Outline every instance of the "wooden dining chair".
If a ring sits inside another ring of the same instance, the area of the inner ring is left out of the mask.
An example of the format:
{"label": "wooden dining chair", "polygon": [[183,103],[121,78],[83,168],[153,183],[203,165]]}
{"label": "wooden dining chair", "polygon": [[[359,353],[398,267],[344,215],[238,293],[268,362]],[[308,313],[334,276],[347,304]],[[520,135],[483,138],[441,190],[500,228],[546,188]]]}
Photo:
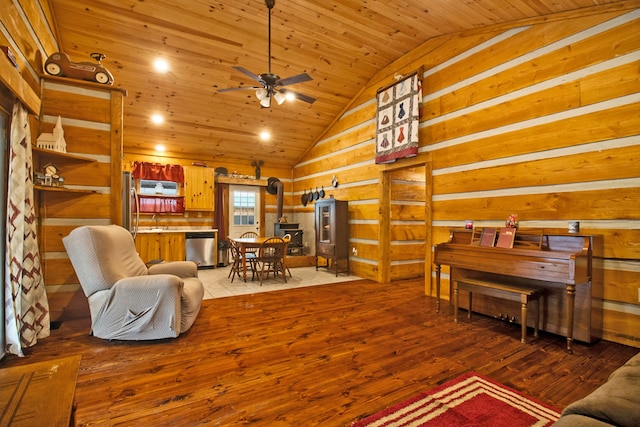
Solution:
{"label": "wooden dining chair", "polygon": [[[231,239],[227,239],[229,243],[230,247],[232,261],[231,268],[227,278],[231,278],[232,283],[236,275],[239,277],[244,277],[243,272],[242,254],[236,242]],[[256,279],[255,278],[256,273],[255,254],[251,259],[247,256],[247,265],[251,268],[252,274],[252,280]]]}
{"label": "wooden dining chair", "polygon": [[268,278],[270,273],[273,273],[275,279],[280,273],[285,283],[287,282],[284,262],[285,252],[285,241],[279,237],[272,237],[265,240],[258,249],[257,256],[257,267],[256,271],[260,281],[260,285],[261,287],[265,278]]}
{"label": "wooden dining chair", "polygon": [[287,265],[287,263],[288,247],[292,237],[291,235],[287,233],[283,236],[282,237],[285,243],[284,254],[284,260],[283,265],[284,263],[284,269],[288,272],[290,277],[292,277],[291,271]]}
{"label": "wooden dining chair", "polygon": [[231,254],[231,268],[229,272],[228,276],[232,283],[236,275],[241,276],[242,270],[242,259],[240,254],[236,243],[230,239],[226,239],[229,243],[229,247]]}
{"label": "wooden dining chair", "polygon": [[[257,233],[253,231],[246,231],[240,235],[241,240],[242,239],[246,238],[250,239],[254,239],[259,237],[261,236]],[[246,255],[247,253],[247,261],[249,261],[253,258],[255,258],[257,253],[258,253],[258,248],[247,248]],[[255,264],[255,260],[253,260],[254,262]]]}

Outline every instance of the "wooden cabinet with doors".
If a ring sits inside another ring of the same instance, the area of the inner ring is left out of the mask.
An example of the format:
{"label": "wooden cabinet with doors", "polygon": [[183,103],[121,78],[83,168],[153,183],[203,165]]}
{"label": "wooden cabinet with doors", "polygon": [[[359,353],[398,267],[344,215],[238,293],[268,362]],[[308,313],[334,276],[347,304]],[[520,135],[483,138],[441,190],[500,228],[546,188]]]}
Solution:
{"label": "wooden cabinet with doors", "polygon": [[193,166],[184,166],[185,181],[184,186],[185,206],[185,210],[189,211],[214,211],[214,170],[210,168]]}
{"label": "wooden cabinet with doors", "polygon": [[[330,198],[328,199],[316,202],[315,207],[316,257],[316,270],[320,267],[325,267],[333,271],[337,274],[341,272],[349,273],[348,230],[349,232],[348,217],[348,202]],[[320,266],[319,262],[320,257],[325,260],[325,264]]]}
{"label": "wooden cabinet with doors", "polygon": [[135,240],[135,245],[141,259],[146,263],[156,260],[162,260],[166,262],[173,261],[185,261],[186,255],[185,232],[178,232],[167,231],[163,232],[137,233]]}

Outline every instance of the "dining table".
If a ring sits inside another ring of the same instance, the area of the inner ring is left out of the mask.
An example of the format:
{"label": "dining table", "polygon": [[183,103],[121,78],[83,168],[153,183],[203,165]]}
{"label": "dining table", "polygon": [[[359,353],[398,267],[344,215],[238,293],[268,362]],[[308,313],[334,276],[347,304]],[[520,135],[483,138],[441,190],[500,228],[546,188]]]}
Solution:
{"label": "dining table", "polygon": [[243,237],[233,238],[229,237],[229,240],[235,242],[242,256],[243,279],[246,283],[247,273],[246,257],[247,249],[259,248],[263,242],[271,237],[260,236],[258,237]]}

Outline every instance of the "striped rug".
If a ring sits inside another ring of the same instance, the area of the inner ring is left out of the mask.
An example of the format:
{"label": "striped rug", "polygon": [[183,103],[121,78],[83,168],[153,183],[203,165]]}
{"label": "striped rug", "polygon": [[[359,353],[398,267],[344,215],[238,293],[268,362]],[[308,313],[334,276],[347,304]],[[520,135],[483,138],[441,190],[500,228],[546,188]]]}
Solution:
{"label": "striped rug", "polygon": [[366,418],[352,423],[352,427],[413,426],[454,427],[464,426],[485,427],[500,427],[504,426],[515,427],[535,426],[539,427],[550,426],[560,417],[559,411],[541,402],[502,385],[474,372],[470,372],[430,390]]}

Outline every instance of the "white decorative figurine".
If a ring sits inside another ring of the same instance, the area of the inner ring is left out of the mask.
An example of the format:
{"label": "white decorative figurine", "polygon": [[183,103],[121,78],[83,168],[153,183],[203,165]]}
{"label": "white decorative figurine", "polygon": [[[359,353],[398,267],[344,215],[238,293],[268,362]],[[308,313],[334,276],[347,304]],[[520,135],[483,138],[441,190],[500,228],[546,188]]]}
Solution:
{"label": "white decorative figurine", "polygon": [[52,150],[66,153],[66,142],[64,138],[64,131],[62,127],[61,121],[61,117],[59,116],[56,124],[53,130],[53,133],[42,133],[37,139],[37,146],[40,148]]}

